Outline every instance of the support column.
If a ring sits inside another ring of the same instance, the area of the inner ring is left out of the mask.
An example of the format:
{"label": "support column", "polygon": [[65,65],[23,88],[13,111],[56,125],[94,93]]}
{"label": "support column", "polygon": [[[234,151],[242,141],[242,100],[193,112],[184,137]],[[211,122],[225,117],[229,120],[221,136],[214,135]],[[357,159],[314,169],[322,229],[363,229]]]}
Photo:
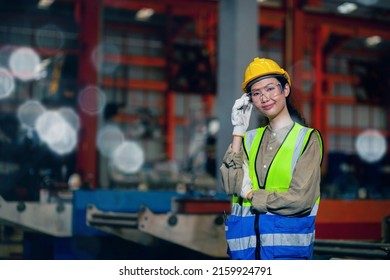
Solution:
{"label": "support column", "polygon": [[[232,140],[232,134],[233,128],[231,122],[231,109],[235,100],[243,94],[241,87],[246,66],[258,55],[258,4],[256,0],[219,0],[219,24],[218,28],[219,32],[218,37],[217,88],[216,109],[217,117],[220,123],[220,129],[217,138],[217,170],[218,170],[222,162],[225,151]],[[220,175],[217,171],[217,183],[220,184]],[[254,119],[255,112],[253,111],[251,127]],[[218,186],[219,190],[222,186]]]}
{"label": "support column", "polygon": [[[77,2],[79,15],[78,17],[80,30],[80,38],[78,78],[78,89],[79,91],[88,86],[98,86],[99,82],[98,74],[92,62],[91,57],[92,52],[99,42],[101,27],[101,16],[102,0],[84,0]],[[79,110],[79,114],[81,123],[81,129],[78,149],[77,154],[77,172],[79,172],[84,182],[88,182],[91,188],[96,188],[97,174],[97,160],[96,137],[98,120],[96,115],[87,114],[83,110]]]}
{"label": "support column", "polygon": [[286,18],[285,51],[284,66],[289,73],[292,80],[293,95],[292,95],[295,106],[301,112],[303,112],[304,102],[302,89],[303,87],[303,81],[302,76],[304,70],[294,66],[298,63],[304,61],[305,45],[306,40],[305,33],[305,16],[298,2],[294,0],[286,0]]}

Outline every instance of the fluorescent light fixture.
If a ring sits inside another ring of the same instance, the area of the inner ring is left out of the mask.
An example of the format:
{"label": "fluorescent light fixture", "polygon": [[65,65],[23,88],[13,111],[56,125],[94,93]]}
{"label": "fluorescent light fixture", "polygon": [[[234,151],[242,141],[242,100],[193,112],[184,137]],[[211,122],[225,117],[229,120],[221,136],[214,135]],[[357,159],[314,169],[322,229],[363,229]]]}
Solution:
{"label": "fluorescent light fixture", "polygon": [[380,36],[376,35],[373,36],[367,37],[365,41],[367,46],[372,47],[378,45],[380,42],[381,44],[382,38]]}
{"label": "fluorescent light fixture", "polygon": [[39,0],[38,5],[37,5],[39,9],[46,9],[50,7],[53,3],[56,0]]}
{"label": "fluorescent light fixture", "polygon": [[139,10],[136,14],[136,19],[139,20],[147,20],[154,14],[154,10],[150,8],[143,8]]}
{"label": "fluorescent light fixture", "polygon": [[354,3],[348,2],[344,2],[344,3],[338,6],[337,8],[338,12],[343,14],[347,14],[351,13],[357,9],[359,7]]}

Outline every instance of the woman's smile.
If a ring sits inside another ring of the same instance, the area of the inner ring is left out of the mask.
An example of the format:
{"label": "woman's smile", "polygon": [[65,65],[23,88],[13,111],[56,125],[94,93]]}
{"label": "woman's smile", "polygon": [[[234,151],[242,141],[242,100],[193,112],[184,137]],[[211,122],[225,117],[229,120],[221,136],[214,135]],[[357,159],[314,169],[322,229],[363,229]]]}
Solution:
{"label": "woman's smile", "polygon": [[274,107],[274,103],[269,103],[271,104],[267,104],[261,105],[261,109],[265,111],[269,111],[270,110]]}

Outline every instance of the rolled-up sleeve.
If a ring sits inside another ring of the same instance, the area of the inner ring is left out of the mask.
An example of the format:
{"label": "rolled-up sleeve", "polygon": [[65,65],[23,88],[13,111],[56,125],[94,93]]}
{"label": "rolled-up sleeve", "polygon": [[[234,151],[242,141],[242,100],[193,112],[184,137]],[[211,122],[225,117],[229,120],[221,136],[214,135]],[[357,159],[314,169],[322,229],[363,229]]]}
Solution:
{"label": "rolled-up sleeve", "polygon": [[220,170],[221,174],[222,184],[226,193],[230,195],[233,194],[240,194],[243,180],[243,171],[242,167],[244,159],[244,153],[242,148],[238,154],[232,151],[231,145],[230,144],[227,150],[226,150]]}

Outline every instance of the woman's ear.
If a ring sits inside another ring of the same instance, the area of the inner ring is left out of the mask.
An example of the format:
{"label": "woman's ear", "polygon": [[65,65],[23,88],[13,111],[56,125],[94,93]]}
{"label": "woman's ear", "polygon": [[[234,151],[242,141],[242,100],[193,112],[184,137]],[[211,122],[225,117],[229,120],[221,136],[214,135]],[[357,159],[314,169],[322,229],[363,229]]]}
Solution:
{"label": "woman's ear", "polygon": [[286,98],[288,97],[291,91],[290,85],[287,83],[286,83],[283,89],[284,94]]}

